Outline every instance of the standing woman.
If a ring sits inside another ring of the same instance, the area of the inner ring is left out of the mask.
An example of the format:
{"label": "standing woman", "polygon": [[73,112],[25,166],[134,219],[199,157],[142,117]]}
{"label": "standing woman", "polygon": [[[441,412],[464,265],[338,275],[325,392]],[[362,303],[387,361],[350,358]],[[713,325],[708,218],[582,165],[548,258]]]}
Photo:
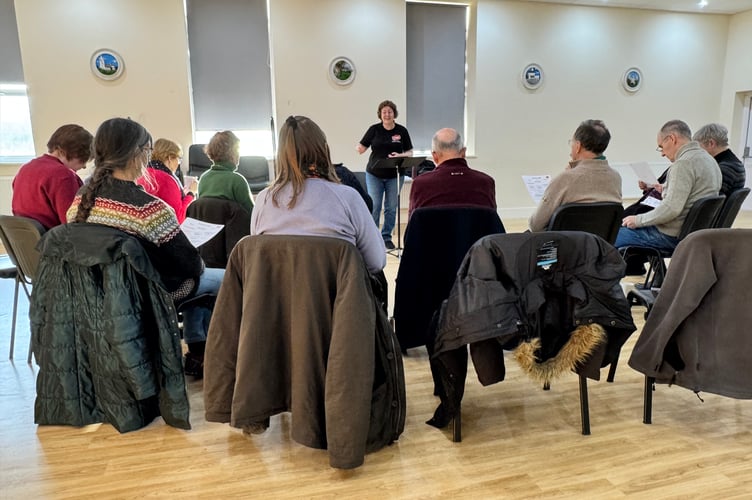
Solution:
{"label": "standing woman", "polygon": [[273,184],[259,193],[256,199],[256,206],[251,219],[251,235],[266,234],[314,236],[330,237],[345,240],[355,245],[363,257],[368,270],[373,273],[381,271],[387,263],[382,240],[360,195],[353,189],[340,183],[330,159],[330,152],[324,133],[315,122],[304,116],[289,116],[281,128],[279,135],[279,148],[276,161],[276,177]]}
{"label": "standing woman", "polygon": [[240,145],[240,139],[231,131],[222,131],[215,134],[205,148],[205,153],[212,161],[212,165],[209,171],[203,173],[199,180],[198,189],[198,196],[224,199],[237,202],[251,214],[253,209],[253,203],[249,186],[246,178],[236,172],[240,157],[239,151]]}
{"label": "standing woman", "polygon": [[392,239],[392,232],[395,225],[398,191],[401,188],[405,173],[390,169],[373,169],[380,159],[412,156],[413,147],[407,128],[394,122],[398,114],[396,105],[392,101],[386,100],[378,105],[377,115],[382,122],[371,125],[355,148],[362,155],[370,146],[371,152],[366,170],[366,181],[368,193],[373,201],[373,210],[372,214],[374,221],[378,227],[383,203],[384,211],[384,220],[381,233],[386,249],[395,249]]}
{"label": "standing woman", "polygon": [[[89,181],[78,192],[67,214],[68,222],[100,224],[116,228],[134,236],[139,240],[176,304],[198,294],[217,293],[224,274],[222,269],[205,268],[199,253],[181,230],[174,212],[165,202],[145,192],[135,181],[142,175],[150,159],[152,148],[152,138],[143,126],[129,119],[113,118],[102,123],[96,133],[94,140],[94,155],[95,169]],[[189,351],[186,357],[185,373],[201,377],[203,368],[203,353],[211,310],[202,306],[183,310],[183,332]]]}
{"label": "standing woman", "polygon": [[175,174],[180,166],[182,159],[182,149],[180,145],[168,139],[160,138],[154,144],[152,155],[144,175],[138,179],[137,183],[143,187],[148,193],[162,200],[174,209],[179,224],[185,220],[187,207],[194,200],[198,186],[196,178],[191,177],[188,185],[184,187]]}

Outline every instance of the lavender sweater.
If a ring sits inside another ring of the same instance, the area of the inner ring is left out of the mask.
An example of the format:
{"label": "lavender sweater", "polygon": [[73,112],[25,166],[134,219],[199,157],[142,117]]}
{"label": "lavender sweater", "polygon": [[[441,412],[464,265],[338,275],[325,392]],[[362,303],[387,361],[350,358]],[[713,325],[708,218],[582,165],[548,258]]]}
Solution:
{"label": "lavender sweater", "polygon": [[382,270],[386,264],[385,246],[382,237],[361,197],[353,188],[321,179],[310,178],[305,181],[304,188],[297,199],[296,205],[290,210],[287,206],[292,194],[292,187],[288,184],[282,188],[278,197],[280,207],[274,205],[270,188],[263,189],[257,196],[251,220],[251,235],[267,234],[333,237],[347,241],[355,245],[363,257],[369,271],[374,272]]}

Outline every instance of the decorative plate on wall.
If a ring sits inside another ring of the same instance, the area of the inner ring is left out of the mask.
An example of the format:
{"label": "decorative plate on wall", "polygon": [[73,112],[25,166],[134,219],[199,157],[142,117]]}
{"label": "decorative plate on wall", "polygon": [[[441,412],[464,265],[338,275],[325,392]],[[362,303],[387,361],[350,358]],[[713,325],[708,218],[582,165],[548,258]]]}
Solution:
{"label": "decorative plate on wall", "polygon": [[523,84],[527,89],[534,90],[540,87],[543,82],[543,71],[540,65],[532,63],[525,66],[521,75],[521,79]]}
{"label": "decorative plate on wall", "polygon": [[640,88],[642,83],[643,77],[640,69],[636,67],[632,67],[627,69],[623,76],[622,80],[622,84],[625,90],[629,92],[637,92]]}
{"label": "decorative plate on wall", "polygon": [[115,51],[107,49],[103,49],[95,51],[91,58],[90,64],[93,73],[100,78],[106,80],[114,80],[118,78],[122,75],[124,68],[124,64],[122,58]]}
{"label": "decorative plate on wall", "polygon": [[355,67],[351,60],[345,57],[335,57],[330,64],[329,71],[330,78],[338,85],[347,85],[351,84],[355,77],[356,73]]}

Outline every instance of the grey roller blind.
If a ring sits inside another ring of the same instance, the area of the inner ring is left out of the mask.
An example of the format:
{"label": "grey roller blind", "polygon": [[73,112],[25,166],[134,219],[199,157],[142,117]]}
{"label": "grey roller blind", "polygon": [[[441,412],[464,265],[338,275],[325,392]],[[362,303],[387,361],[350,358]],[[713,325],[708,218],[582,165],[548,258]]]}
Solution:
{"label": "grey roller blind", "polygon": [[407,3],[407,10],[407,125],[415,148],[430,150],[430,142],[434,132],[440,128],[450,127],[464,133],[466,26],[466,6],[419,3]]}
{"label": "grey roller blind", "polygon": [[24,80],[14,5],[14,0],[0,0],[0,83],[23,84]]}
{"label": "grey roller blind", "polygon": [[187,0],[187,20],[193,93],[195,126],[197,130],[268,130],[271,114],[271,81],[269,63],[269,45],[266,0]]}

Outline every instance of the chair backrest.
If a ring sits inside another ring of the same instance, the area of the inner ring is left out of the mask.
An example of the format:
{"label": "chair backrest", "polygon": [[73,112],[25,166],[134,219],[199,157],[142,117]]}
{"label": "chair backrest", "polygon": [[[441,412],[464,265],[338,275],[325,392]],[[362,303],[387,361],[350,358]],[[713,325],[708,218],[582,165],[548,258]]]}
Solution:
{"label": "chair backrest", "polygon": [[193,144],[189,147],[188,156],[188,163],[189,167],[188,171],[188,175],[199,177],[204,172],[210,169],[212,163],[204,151],[205,144]]}
{"label": "chair backrest", "polygon": [[359,182],[364,190],[367,192],[366,176],[366,172],[364,171],[354,171],[352,172]]}
{"label": "chair backrest", "polygon": [[713,195],[701,198],[694,202],[688,213],[677,239],[681,240],[689,234],[700,229],[706,229],[714,227],[714,223],[720,211],[726,197],[720,194],[718,195]]}
{"label": "chair backrest", "polygon": [[36,276],[39,262],[40,254],[36,247],[38,242],[46,230],[39,222],[31,218],[16,216],[0,215],[0,236],[11,260],[22,278],[28,283],[32,283]]}
{"label": "chair backrest", "polygon": [[623,207],[620,203],[612,202],[594,202],[592,203],[575,203],[565,204],[557,208],[550,220],[547,230],[552,231],[584,231],[599,236],[611,244],[615,242],[622,220]]}
{"label": "chair backrest", "polygon": [[240,239],[250,234],[250,223],[251,215],[244,207],[235,201],[209,197],[200,197],[190,204],[185,215],[205,222],[225,225],[223,229],[216,235],[198,248],[202,258],[208,267],[217,268],[226,268],[229,257],[234,247]]}
{"label": "chair backrest", "polygon": [[269,185],[270,181],[269,164],[267,159],[262,156],[241,156],[240,159],[237,172],[244,176],[247,180],[252,193],[256,194]]}
{"label": "chair backrest", "polygon": [[729,194],[722,207],[715,222],[713,227],[718,228],[731,228],[736,217],[744,201],[750,192],[750,188],[740,188]]}
{"label": "chair backrest", "polygon": [[411,215],[405,235],[404,245],[396,280],[394,309],[395,329],[400,345],[404,349],[425,345],[428,339],[428,328],[433,314],[448,296],[461,263],[468,249],[479,239],[486,235],[506,232],[495,209],[475,207],[428,207],[415,210]]}

